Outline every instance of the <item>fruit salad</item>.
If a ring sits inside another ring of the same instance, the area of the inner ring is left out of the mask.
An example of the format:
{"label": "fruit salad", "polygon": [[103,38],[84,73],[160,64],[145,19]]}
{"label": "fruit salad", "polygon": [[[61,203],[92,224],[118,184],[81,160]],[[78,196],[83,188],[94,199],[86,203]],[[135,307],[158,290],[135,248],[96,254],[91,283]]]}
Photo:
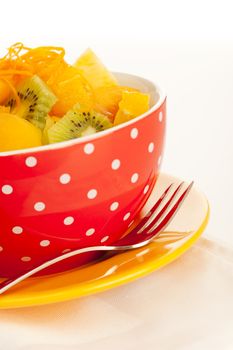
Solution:
{"label": "fruit salad", "polygon": [[91,49],[87,49],[77,60],[74,64],[69,64],[65,59],[65,50],[61,47],[45,47],[29,48],[20,43],[16,43],[9,48],[7,54],[0,59],[0,152],[34,147],[74,139],[99,132],[130,120],[146,112],[149,108],[149,95],[127,86],[121,86],[114,75],[106,68]]}

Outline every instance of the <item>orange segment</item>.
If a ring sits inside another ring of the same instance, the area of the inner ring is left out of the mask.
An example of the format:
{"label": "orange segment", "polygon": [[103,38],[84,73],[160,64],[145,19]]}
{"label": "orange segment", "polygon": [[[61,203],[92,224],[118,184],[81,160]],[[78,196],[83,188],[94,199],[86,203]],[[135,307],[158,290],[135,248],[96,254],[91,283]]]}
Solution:
{"label": "orange segment", "polygon": [[71,79],[76,75],[79,74],[79,71],[74,67],[64,62],[62,62],[56,70],[52,72],[52,73],[48,79],[47,80],[47,84],[50,86],[56,85],[58,83]]}
{"label": "orange segment", "polygon": [[93,93],[91,88],[89,84],[85,80],[78,72],[78,70],[71,66],[67,65],[62,67],[59,72],[54,73],[47,82],[48,86],[51,88],[58,99],[57,103],[53,107],[51,111],[51,115],[62,116],[76,104],[79,103],[86,106],[90,109],[93,107]]}
{"label": "orange segment", "polygon": [[138,92],[130,92],[124,91],[122,95],[122,99],[120,103],[119,104],[119,109],[117,113],[114,121],[114,125],[117,125],[123,123],[132,119],[148,111],[149,107],[149,95]]}
{"label": "orange segment", "polygon": [[111,86],[109,87],[101,87],[97,89],[94,91],[95,97],[95,102],[94,109],[106,115],[111,119],[113,119],[117,112],[119,108],[119,102],[121,101],[123,92],[126,91],[131,92],[135,92],[138,90],[129,87],[119,86]]}
{"label": "orange segment", "polygon": [[55,94],[59,99],[57,103],[53,107],[51,113],[57,116],[62,116],[76,104],[79,103],[86,106],[91,109],[93,106],[93,96],[92,91],[89,86],[83,80],[80,75],[76,75],[71,79],[60,83],[55,86],[53,90]]}
{"label": "orange segment", "polygon": [[115,77],[114,77],[112,73],[110,73],[100,60],[91,49],[87,49],[79,58],[76,62],[74,66],[78,69],[84,78],[86,79],[93,89],[96,89],[100,87],[106,87],[110,86],[117,85],[117,81]]}

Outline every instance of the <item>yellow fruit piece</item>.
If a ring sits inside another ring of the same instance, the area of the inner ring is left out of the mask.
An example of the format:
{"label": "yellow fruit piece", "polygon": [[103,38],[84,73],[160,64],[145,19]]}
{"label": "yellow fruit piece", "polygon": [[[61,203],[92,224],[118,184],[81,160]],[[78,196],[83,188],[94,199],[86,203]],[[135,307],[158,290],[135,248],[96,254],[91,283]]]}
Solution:
{"label": "yellow fruit piece", "polygon": [[62,62],[56,70],[51,74],[50,75],[49,79],[46,80],[46,82],[49,86],[54,87],[52,86],[63,81],[65,81],[71,79],[76,75],[79,74],[79,71],[74,67],[64,62]]}
{"label": "yellow fruit piece", "polygon": [[2,106],[0,106],[0,114],[3,113],[10,113],[10,107]]}
{"label": "yellow fruit piece", "polygon": [[42,133],[42,142],[43,144],[47,144],[49,143],[48,140],[48,132],[49,128],[53,126],[56,122],[57,120],[61,120],[60,119],[59,117],[49,116],[49,114],[46,118],[46,123],[44,129]]}
{"label": "yellow fruit piece", "polygon": [[2,104],[6,101],[9,96],[11,92],[9,87],[8,85],[4,80],[0,80],[0,104]]}
{"label": "yellow fruit piece", "polygon": [[121,86],[111,86],[107,87],[101,87],[95,90],[94,92],[95,98],[95,102],[94,109],[99,112],[104,114],[109,117],[110,120],[113,120],[119,108],[119,102],[121,101],[123,92],[126,91],[131,92],[135,91],[133,92],[139,91],[137,90],[129,87]]}
{"label": "yellow fruit piece", "polygon": [[90,86],[86,80],[80,75],[77,69],[71,66],[65,65],[60,71],[55,73],[47,82],[48,86],[51,88],[58,99],[57,103],[54,105],[51,111],[51,115],[53,115],[61,117],[76,104],[78,103],[86,105],[90,109],[92,109],[94,100],[93,96],[93,92]]}
{"label": "yellow fruit piece", "polygon": [[122,99],[120,103],[119,104],[119,109],[117,113],[114,121],[114,125],[117,125],[123,123],[132,119],[148,111],[149,107],[149,95],[147,94],[142,93],[138,92],[129,92],[125,91],[122,95]]}
{"label": "yellow fruit piece", "polygon": [[117,85],[117,81],[113,74],[107,70],[107,69],[100,60],[91,49],[87,49],[79,58],[76,62],[74,66],[78,69],[84,78],[86,79],[93,89],[96,89],[100,87],[106,87],[110,86]]}
{"label": "yellow fruit piece", "polygon": [[46,120],[45,128],[44,129],[42,133],[42,142],[44,145],[49,144],[48,135],[48,130],[58,121],[62,119],[60,117],[47,115]]}
{"label": "yellow fruit piece", "polygon": [[6,113],[0,113],[0,152],[15,150],[29,148],[39,146],[42,144],[41,139],[41,131],[32,124],[26,120],[22,118],[12,114]]}

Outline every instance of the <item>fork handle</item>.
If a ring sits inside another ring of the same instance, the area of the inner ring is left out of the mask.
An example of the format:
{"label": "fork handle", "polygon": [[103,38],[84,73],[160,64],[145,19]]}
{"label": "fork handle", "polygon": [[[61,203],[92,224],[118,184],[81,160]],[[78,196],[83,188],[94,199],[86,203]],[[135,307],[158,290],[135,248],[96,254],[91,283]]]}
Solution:
{"label": "fork handle", "polygon": [[96,246],[83,248],[72,251],[65,254],[63,254],[57,257],[45,262],[31,270],[22,275],[18,275],[12,278],[6,280],[0,283],[0,294],[2,294],[14,286],[18,284],[28,278],[49,267],[56,264],[57,263],[75,256],[85,253],[97,251],[122,251],[134,249],[141,247],[142,247],[147,244],[148,244],[148,241],[144,241],[139,244],[135,245],[134,247],[125,245],[126,246]]}

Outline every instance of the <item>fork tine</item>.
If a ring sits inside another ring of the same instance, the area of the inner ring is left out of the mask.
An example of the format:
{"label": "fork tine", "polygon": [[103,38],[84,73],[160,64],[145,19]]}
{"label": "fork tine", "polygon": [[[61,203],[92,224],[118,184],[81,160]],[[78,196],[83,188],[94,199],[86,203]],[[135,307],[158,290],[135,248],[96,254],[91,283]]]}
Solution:
{"label": "fork tine", "polygon": [[[126,245],[130,242],[132,238],[130,237],[134,237],[137,232],[143,227],[145,226],[145,225],[152,216],[153,214],[156,210],[161,204],[164,200],[168,194],[173,184],[173,183],[168,186],[157,201],[152,208],[149,213],[150,213],[149,217],[148,214],[144,217],[136,227],[130,231],[127,235],[122,237],[116,244],[118,247],[118,245],[123,246],[121,245]],[[139,238],[139,235],[138,236]]]}
{"label": "fork tine", "polygon": [[173,193],[169,200],[167,202],[159,212],[149,225],[147,226],[145,231],[147,232],[150,231],[151,228],[154,227],[155,224],[158,223],[161,218],[170,206],[172,203],[177,194],[180,190],[184,182],[181,182]]}
{"label": "fork tine", "polygon": [[[179,184],[179,185],[169,200],[164,206],[156,217],[151,222],[147,229],[143,230],[142,234],[137,234],[139,225],[134,228],[131,232],[118,241],[115,245],[118,246],[131,246],[133,245],[139,247],[143,246],[153,240],[154,236],[162,231],[169,223],[174,216],[190,190],[193,184],[193,182],[189,185],[187,189],[180,195],[178,199],[176,199],[175,204],[172,205],[172,202],[174,202],[174,198],[177,194],[183,184],[183,182]],[[171,186],[165,192],[168,193]],[[164,193],[159,200],[164,197]],[[159,221],[162,217],[162,220],[159,224]],[[157,201],[155,205],[157,205]]]}
{"label": "fork tine", "polygon": [[[160,210],[163,204],[163,201],[164,203],[166,198],[170,193],[171,192],[170,190],[173,184],[171,184],[165,194],[165,195],[162,196],[160,203],[159,202],[157,206],[156,204],[156,209],[154,206],[152,209],[149,216],[147,215],[146,217],[147,219],[145,223],[137,232],[139,234],[149,227],[151,227],[151,224],[155,223],[158,219],[158,215],[161,211]],[[179,186],[173,195],[174,197],[176,193],[177,193],[184,182],[181,182]]]}
{"label": "fork tine", "polygon": [[164,200],[168,194],[173,184],[174,183],[170,184],[162,194],[155,204],[154,205],[149,212],[149,216],[148,213],[140,222],[130,233],[134,233],[134,232],[139,230],[143,227],[145,226],[145,225],[149,220],[152,216],[153,214],[160,205]]}
{"label": "fork tine", "polygon": [[149,232],[148,239],[150,239],[150,235],[153,239],[154,237],[154,236],[165,229],[169,224],[184,201],[191,189],[194,183],[193,180],[186,189],[179,197],[176,201],[175,203],[169,211],[169,207],[167,207],[168,213],[167,211],[164,217],[160,223],[154,222],[154,226],[149,229],[149,231],[147,231],[147,235]]}

